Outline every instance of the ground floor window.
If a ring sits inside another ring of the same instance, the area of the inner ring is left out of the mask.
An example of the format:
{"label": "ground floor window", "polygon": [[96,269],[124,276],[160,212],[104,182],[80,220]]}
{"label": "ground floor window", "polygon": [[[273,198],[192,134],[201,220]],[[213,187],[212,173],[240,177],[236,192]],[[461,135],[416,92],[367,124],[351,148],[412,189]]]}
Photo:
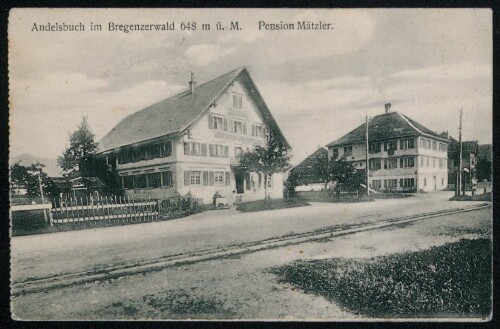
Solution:
{"label": "ground floor window", "polygon": [[147,183],[146,174],[140,174],[134,176],[134,188],[136,189],[140,189],[147,188]]}
{"label": "ground floor window", "polygon": [[191,171],[190,174],[190,185],[201,185],[201,171]]}
{"label": "ground floor window", "polygon": [[166,171],[161,173],[162,175],[162,186],[165,187],[171,187],[173,186],[172,173],[171,171]]}
{"label": "ground floor window", "polygon": [[400,179],[400,187],[414,187],[415,185],[415,179],[413,178],[403,178],[405,179]]}
{"label": "ground floor window", "polygon": [[122,189],[134,189],[152,188],[169,187],[173,186],[172,179],[172,171],[165,171],[163,172],[156,172],[144,174],[130,175],[122,176]]}
{"label": "ground floor window", "polygon": [[393,188],[397,188],[397,179],[387,179],[385,180],[384,181],[384,188],[389,189]]}
{"label": "ground floor window", "polygon": [[219,171],[215,171],[214,174],[214,179],[215,185],[224,185],[224,172]]}
{"label": "ground floor window", "polygon": [[159,173],[148,173],[147,176],[148,187],[153,188],[157,188],[161,187],[161,173],[157,172]]}
{"label": "ground floor window", "polygon": [[382,186],[382,184],[381,180],[372,180],[372,184],[371,184],[373,189],[378,190],[380,190]]}

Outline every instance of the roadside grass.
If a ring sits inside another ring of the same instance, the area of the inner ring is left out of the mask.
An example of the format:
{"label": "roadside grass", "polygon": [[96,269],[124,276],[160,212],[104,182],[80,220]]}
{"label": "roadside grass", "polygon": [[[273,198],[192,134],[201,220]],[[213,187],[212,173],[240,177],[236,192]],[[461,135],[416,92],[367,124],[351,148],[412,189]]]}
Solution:
{"label": "roadside grass", "polygon": [[487,192],[487,193],[479,195],[469,196],[471,195],[464,195],[454,196],[448,200],[451,201],[492,201],[492,194],[491,192]]}
{"label": "roadside grass", "polygon": [[284,199],[259,200],[250,202],[239,203],[235,209],[244,212],[253,212],[267,210],[283,209],[288,208],[296,207],[309,206],[309,203],[307,201],[295,198],[288,198]]}
{"label": "roadside grass", "polygon": [[321,296],[356,314],[379,318],[398,317],[404,318],[459,317],[479,317],[484,319],[490,317],[492,292],[491,279],[491,241],[488,239],[464,240],[422,251],[378,257],[370,259],[352,259],[336,258],[324,260],[298,261],[270,270],[278,276],[279,282],[288,283],[306,292]]}

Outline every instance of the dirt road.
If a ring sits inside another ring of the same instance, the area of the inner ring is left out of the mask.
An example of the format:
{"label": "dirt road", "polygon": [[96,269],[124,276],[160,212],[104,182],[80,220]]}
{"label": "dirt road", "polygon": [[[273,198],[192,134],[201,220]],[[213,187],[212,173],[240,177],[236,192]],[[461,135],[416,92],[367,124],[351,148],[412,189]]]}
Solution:
{"label": "dirt road", "polygon": [[[464,238],[474,238],[491,235],[491,208],[478,211],[420,221],[406,226],[359,233],[341,237],[336,237],[319,242],[311,242],[227,258],[218,259],[187,265],[171,267],[159,271],[101,281],[15,297],[12,304],[15,316],[24,319],[235,319],[352,319],[357,317],[318,296],[304,294],[288,286],[277,283],[276,278],[268,269],[298,259],[328,258],[335,257],[371,257],[393,253],[423,249]],[[379,220],[383,215],[379,213],[362,219],[368,221]],[[322,208],[320,204],[307,209]]]}

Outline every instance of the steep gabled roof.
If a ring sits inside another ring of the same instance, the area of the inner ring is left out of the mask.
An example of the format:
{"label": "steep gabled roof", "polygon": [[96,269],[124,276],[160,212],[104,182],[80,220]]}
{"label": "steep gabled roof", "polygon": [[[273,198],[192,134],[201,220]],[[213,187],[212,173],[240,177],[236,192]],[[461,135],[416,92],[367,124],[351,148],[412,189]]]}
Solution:
{"label": "steep gabled roof", "polygon": [[289,171],[297,175],[297,183],[300,185],[315,183],[324,183],[315,176],[313,171],[312,166],[316,158],[322,155],[327,155],[328,151],[324,148],[321,147],[312,154],[305,159],[299,164]]}
{"label": "steep gabled roof", "polygon": [[300,163],[294,167],[291,171],[303,170],[311,167],[313,163],[314,159],[321,155],[326,155],[329,153],[328,152],[325,148],[321,147],[312,154],[306,158]]}
{"label": "steep gabled roof", "polygon": [[[187,90],[126,117],[113,128],[99,143],[99,154],[119,147],[141,142],[172,134],[183,132],[198,119],[227,87],[231,83],[238,79],[245,85],[261,110],[265,120],[275,121],[252,80],[246,68],[242,67],[196,87],[193,93]],[[286,144],[289,145],[281,132],[278,126],[278,130]]]}
{"label": "steep gabled roof", "polygon": [[[389,112],[373,117],[370,121],[368,126],[369,130],[369,141],[376,141],[401,138],[407,136],[413,136],[426,135],[440,140],[447,141],[447,139],[420,124],[404,115],[397,112]],[[365,122],[353,130],[340,138],[328,144],[327,146],[336,146],[350,144],[365,143],[366,126]]]}

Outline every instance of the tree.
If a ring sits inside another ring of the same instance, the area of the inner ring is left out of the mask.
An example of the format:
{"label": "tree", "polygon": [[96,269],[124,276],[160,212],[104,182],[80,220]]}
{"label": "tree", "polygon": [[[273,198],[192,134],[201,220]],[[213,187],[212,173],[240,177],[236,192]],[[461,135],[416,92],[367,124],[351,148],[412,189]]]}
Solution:
{"label": "tree", "polygon": [[70,143],[69,147],[65,149],[62,156],[58,158],[58,165],[64,170],[69,170],[84,167],[92,161],[92,157],[98,149],[98,145],[95,140],[95,136],[88,124],[87,117],[84,116],[80,125],[79,125],[77,130],[70,135]]}
{"label": "tree", "polygon": [[312,164],[312,171],[316,178],[324,183],[326,192],[328,183],[332,182],[336,182],[350,188],[358,189],[363,180],[363,175],[359,173],[351,163],[347,161],[345,156],[335,159],[334,158],[325,153],[317,156]]}
{"label": "tree", "polygon": [[53,181],[49,178],[47,174],[43,172],[44,165],[37,162],[28,166],[24,166],[20,164],[20,161],[19,161],[10,166],[10,173],[11,185],[25,188],[28,196],[40,196],[39,175],[42,182],[42,187],[45,195],[53,197],[57,195],[57,187]]}
{"label": "tree", "polygon": [[490,181],[491,179],[492,163],[485,158],[481,157],[479,157],[477,162],[476,169],[476,174],[478,181],[482,181],[485,180]]}
{"label": "tree", "polygon": [[264,179],[265,199],[268,200],[268,193],[267,188],[268,184],[267,180],[269,176],[275,173],[286,171],[290,166],[289,162],[291,156],[289,147],[281,137],[277,127],[274,123],[268,123],[268,131],[266,135],[266,142],[265,146],[258,145],[252,150],[246,150],[240,157],[240,162],[239,167],[247,172],[255,172],[264,174]]}

